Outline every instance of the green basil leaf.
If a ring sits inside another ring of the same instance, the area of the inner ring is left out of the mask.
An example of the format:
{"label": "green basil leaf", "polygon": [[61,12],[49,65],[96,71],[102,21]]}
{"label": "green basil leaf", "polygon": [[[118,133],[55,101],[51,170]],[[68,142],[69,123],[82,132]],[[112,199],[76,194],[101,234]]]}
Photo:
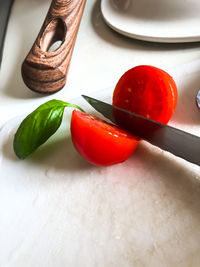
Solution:
{"label": "green basil leaf", "polygon": [[61,101],[62,100],[50,100],[40,106],[23,120],[16,133],[14,139],[13,145],[15,153],[20,159],[24,159],[33,152],[41,145],[47,141],[58,129],[62,121],[64,109],[66,107],[73,107],[83,111],[81,108],[76,105]]}

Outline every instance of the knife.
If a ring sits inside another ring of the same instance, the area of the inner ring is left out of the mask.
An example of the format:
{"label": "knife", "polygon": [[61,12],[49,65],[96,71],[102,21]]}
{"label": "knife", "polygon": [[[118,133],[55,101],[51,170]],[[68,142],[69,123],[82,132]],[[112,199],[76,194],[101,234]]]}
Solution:
{"label": "knife", "polygon": [[196,164],[200,166],[200,137],[190,134],[181,130],[147,118],[129,111],[125,110],[109,104],[88,96],[82,95],[83,98],[94,108],[108,119],[122,128],[128,131],[134,135],[150,143],[155,146],[167,151],[192,163]]}
{"label": "knife", "polygon": [[8,20],[10,13],[13,1],[14,0],[0,0],[0,66],[1,64],[3,51],[5,35],[6,35],[6,31],[8,22]]}

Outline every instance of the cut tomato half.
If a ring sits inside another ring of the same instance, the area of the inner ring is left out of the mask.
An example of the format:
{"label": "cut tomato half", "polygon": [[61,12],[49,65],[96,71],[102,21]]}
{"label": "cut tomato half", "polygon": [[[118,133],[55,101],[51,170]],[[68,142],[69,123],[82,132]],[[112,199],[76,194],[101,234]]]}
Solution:
{"label": "cut tomato half", "polygon": [[95,165],[104,166],[119,163],[124,161],[132,155],[138,144],[138,139],[133,136],[129,133],[123,130],[116,126],[106,122],[98,118],[80,111],[75,110],[72,112],[71,125],[71,135],[73,143],[78,152],[89,162]]}

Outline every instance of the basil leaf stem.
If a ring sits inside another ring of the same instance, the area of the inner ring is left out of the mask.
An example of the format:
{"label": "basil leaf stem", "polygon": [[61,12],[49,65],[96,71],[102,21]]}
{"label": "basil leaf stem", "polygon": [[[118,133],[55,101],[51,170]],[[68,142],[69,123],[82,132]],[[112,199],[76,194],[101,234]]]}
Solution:
{"label": "basil leaf stem", "polygon": [[57,130],[60,126],[62,121],[64,110],[65,107],[71,107],[76,108],[83,111],[79,106],[58,100],[53,99],[45,103],[40,106],[25,118],[20,125],[14,137],[13,145],[14,151],[18,158],[23,159],[30,155],[33,152],[41,145],[47,141]]}

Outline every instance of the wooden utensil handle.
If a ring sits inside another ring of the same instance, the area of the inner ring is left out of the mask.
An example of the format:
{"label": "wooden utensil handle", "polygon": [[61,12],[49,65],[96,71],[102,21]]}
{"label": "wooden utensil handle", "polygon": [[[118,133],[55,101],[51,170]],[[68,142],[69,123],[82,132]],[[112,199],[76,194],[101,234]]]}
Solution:
{"label": "wooden utensil handle", "polygon": [[[42,93],[53,93],[61,89],[66,84],[66,78],[75,42],[78,30],[85,4],[86,0],[53,0],[45,20],[34,44],[22,65],[22,76],[25,83],[32,90]],[[52,45],[55,44],[60,40],[61,44],[56,50],[52,51],[51,50]]]}

